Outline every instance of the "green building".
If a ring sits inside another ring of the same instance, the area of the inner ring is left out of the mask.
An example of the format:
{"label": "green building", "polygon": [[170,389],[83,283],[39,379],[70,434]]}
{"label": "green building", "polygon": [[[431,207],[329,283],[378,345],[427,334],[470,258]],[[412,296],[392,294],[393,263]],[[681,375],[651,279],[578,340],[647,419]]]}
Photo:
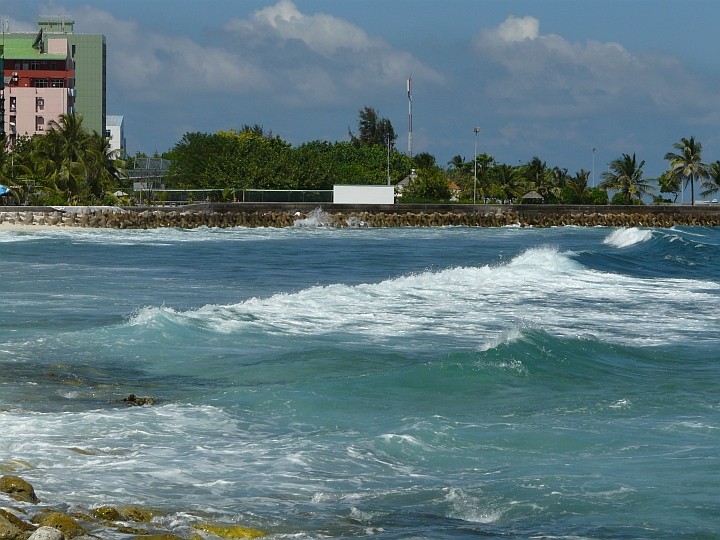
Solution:
{"label": "green building", "polygon": [[100,34],[74,34],[74,20],[59,17],[47,17],[38,19],[38,26],[46,36],[54,36],[67,38],[71,56],[75,64],[75,107],[74,112],[81,114],[83,118],[83,126],[90,131],[95,131],[101,135],[106,135],[106,45],[105,36]]}

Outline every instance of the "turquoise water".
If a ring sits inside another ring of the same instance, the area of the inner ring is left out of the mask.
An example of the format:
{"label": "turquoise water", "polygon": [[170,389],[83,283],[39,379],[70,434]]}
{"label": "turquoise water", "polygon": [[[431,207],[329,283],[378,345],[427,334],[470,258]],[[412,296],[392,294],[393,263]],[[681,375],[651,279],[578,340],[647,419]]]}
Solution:
{"label": "turquoise water", "polygon": [[[100,505],[143,504],[164,510],[159,524],[187,537],[192,523],[206,517],[266,529],[272,538],[582,538],[603,539],[718,538],[720,480],[720,370],[719,363],[720,231],[713,229],[504,228],[348,229],[298,227],[282,229],[108,231],[63,229],[0,231],[0,325],[0,466],[30,481],[45,504],[83,511]],[[120,400],[131,393],[159,398],[153,407],[126,408]]]}

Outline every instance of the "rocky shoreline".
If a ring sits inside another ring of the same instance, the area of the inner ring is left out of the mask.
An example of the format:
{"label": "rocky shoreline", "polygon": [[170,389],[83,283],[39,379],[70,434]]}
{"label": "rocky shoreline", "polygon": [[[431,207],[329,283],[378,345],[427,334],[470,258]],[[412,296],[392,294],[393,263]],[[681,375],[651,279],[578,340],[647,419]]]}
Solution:
{"label": "rocky shoreline", "polygon": [[[263,537],[269,534],[262,530],[237,524],[227,524],[204,520],[200,517],[185,529],[180,536],[161,525],[163,513],[158,510],[135,505],[126,505],[118,507],[98,506],[85,511],[65,512],[57,509],[60,505],[44,506],[38,498],[32,485],[20,477],[13,475],[0,476],[0,540],[87,540],[103,538],[112,531],[113,536],[141,540],[202,540],[208,538],[242,539]],[[2,494],[9,498],[4,502]]]}
{"label": "rocky shoreline", "polygon": [[489,227],[518,226],[537,227],[574,226],[645,227],[700,226],[720,226],[720,207],[708,206],[644,206],[636,207],[590,206],[580,207],[532,205],[465,205],[443,206],[399,205],[388,207],[341,207],[334,204],[324,208],[309,204],[263,205],[213,204],[209,203],[184,207],[122,207],[4,207],[0,209],[0,227],[47,226],[86,228],[131,229],[216,227],[278,227],[307,226],[348,227],[427,227],[450,226]]}

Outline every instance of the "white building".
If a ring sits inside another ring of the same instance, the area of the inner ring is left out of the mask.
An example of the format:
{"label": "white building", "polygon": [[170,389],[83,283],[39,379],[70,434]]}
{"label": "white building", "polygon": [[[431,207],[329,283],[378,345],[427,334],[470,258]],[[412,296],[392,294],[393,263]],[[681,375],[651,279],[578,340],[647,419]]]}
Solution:
{"label": "white building", "polygon": [[121,157],[126,154],[126,141],[124,133],[124,117],[121,115],[106,115],[106,131],[105,136],[110,138],[110,148],[116,152],[115,157]]}

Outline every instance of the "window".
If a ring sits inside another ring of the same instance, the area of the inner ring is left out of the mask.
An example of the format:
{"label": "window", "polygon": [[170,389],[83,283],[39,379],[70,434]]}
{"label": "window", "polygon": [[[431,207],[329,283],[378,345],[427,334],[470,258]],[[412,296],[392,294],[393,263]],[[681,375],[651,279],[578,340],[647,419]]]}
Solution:
{"label": "window", "polygon": [[54,88],[63,88],[64,86],[64,80],[62,79],[52,79],[50,82],[50,86]]}
{"label": "window", "polygon": [[40,116],[36,116],[36,131],[43,131],[44,129],[44,117]]}
{"label": "window", "polygon": [[17,98],[15,97],[10,97],[10,111],[12,112],[16,111],[17,103]]}
{"label": "window", "polygon": [[33,61],[30,61],[30,70],[38,70],[39,68],[39,62],[35,60],[31,60]]}
{"label": "window", "polygon": [[46,79],[33,79],[33,86],[37,88],[47,88],[48,86],[48,79],[44,78]]}

